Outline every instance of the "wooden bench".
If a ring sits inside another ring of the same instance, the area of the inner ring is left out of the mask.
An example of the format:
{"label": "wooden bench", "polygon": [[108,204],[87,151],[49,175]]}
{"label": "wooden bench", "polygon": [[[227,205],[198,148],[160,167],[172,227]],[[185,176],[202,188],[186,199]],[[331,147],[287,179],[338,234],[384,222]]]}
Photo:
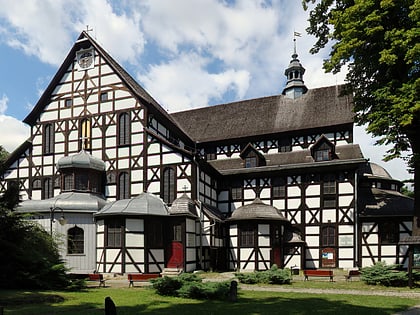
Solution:
{"label": "wooden bench", "polygon": [[143,282],[148,281],[151,279],[160,277],[159,276],[159,274],[128,274],[129,287],[134,286],[134,282]]}
{"label": "wooden bench", "polygon": [[346,281],[352,281],[352,278],[355,277],[359,277],[360,275],[360,271],[358,270],[349,270],[347,275],[346,276]]}
{"label": "wooden bench", "polygon": [[102,287],[101,286],[105,287],[105,282],[106,280],[104,279],[102,274],[98,273],[91,273],[93,274],[88,274],[88,281],[94,282],[98,282],[99,283],[98,287]]}
{"label": "wooden bench", "polygon": [[329,277],[329,278],[332,283],[334,277],[333,272],[332,270],[304,270],[304,280],[307,281],[309,276],[314,277]]}

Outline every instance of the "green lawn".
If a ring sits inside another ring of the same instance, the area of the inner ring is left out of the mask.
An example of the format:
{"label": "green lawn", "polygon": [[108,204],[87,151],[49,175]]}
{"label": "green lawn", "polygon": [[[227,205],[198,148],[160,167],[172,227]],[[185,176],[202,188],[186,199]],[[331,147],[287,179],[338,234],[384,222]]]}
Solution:
{"label": "green lawn", "polygon": [[[204,301],[160,296],[155,294],[153,290],[145,288],[107,288],[91,288],[81,292],[44,292],[0,291],[0,305],[5,305],[4,315],[68,314],[87,315],[104,314],[104,300],[106,296],[111,296],[117,306],[118,315],[151,314],[191,315],[218,314],[240,315],[251,314],[346,314],[357,315],[361,314],[376,315],[393,314],[416,304],[418,300],[406,298],[394,297],[351,295],[290,293],[251,291],[240,290],[237,303],[217,301]],[[335,283],[321,283],[322,287],[327,288]],[[317,283],[312,281],[311,285]]]}

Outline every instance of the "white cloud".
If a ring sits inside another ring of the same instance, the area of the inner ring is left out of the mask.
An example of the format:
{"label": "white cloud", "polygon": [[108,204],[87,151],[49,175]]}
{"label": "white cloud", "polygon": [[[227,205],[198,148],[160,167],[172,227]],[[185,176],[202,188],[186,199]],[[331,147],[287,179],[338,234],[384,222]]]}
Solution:
{"label": "white cloud", "polygon": [[394,178],[400,180],[405,180],[409,179],[414,176],[408,172],[406,163],[401,159],[396,159],[386,162],[382,160],[390,146],[378,145],[374,145],[377,139],[372,137],[366,133],[364,126],[355,126],[354,131],[354,142],[359,144],[363,153],[364,157],[368,159],[372,162],[377,164],[385,168],[390,174]]}
{"label": "white cloud", "polygon": [[242,97],[248,88],[249,82],[249,74],[245,71],[241,71],[229,70],[214,74],[207,72],[208,59],[200,56],[194,53],[189,54],[181,54],[178,58],[166,63],[151,66],[146,75],[138,74],[139,80],[143,82],[153,96],[167,109],[172,112],[194,107],[202,107],[207,105],[211,99],[221,101],[224,94],[233,91],[238,97]]}
{"label": "white cloud", "polygon": [[0,100],[0,125],[2,126],[2,130],[8,132],[0,132],[0,145],[9,152],[13,151],[22,143],[29,137],[29,127],[24,124],[18,120],[12,117],[8,116],[4,114],[6,112],[9,99],[4,94]]}
{"label": "white cloud", "polygon": [[74,36],[84,30],[87,25],[93,26],[96,34],[100,35],[103,44],[121,61],[128,61],[135,64],[137,56],[143,51],[144,41],[143,36],[139,28],[139,12],[130,9],[130,14],[123,12],[119,15],[114,12],[110,4],[105,0],[77,0],[73,1],[61,0],[52,0],[42,1],[24,0],[16,1],[0,0],[0,16],[7,24],[0,27],[3,42],[10,46],[23,51],[28,55],[36,56],[43,62],[54,65],[60,65],[74,41]]}

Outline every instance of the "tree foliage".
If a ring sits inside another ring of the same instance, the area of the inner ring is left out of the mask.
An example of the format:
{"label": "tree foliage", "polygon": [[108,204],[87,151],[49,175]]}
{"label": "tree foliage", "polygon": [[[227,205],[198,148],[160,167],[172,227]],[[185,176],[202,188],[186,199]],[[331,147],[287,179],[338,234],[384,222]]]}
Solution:
{"label": "tree foliage", "polygon": [[326,46],[332,40],[332,47],[329,57],[324,63],[325,71],[336,73],[347,63],[349,69],[347,80],[354,95],[356,121],[360,124],[368,124],[367,130],[373,135],[380,137],[379,144],[394,144],[385,159],[400,157],[402,152],[412,149],[415,156],[420,150],[418,132],[420,124],[420,0],[303,0],[304,9],[310,8],[308,33],[316,36],[317,40],[310,52],[315,53]]}
{"label": "tree foliage", "polygon": [[420,0],[302,0],[304,8],[309,11],[309,26],[306,31],[318,39],[310,52],[317,53],[331,41],[332,45],[328,60],[323,61],[326,72],[339,72],[345,64],[349,68],[346,76],[349,92],[354,96],[355,120],[360,125],[367,125],[367,131],[378,138],[377,144],[392,144],[384,159],[388,160],[402,156],[403,152],[408,152],[409,165],[414,169],[414,206],[413,235],[420,235],[420,39]]}
{"label": "tree foliage", "polygon": [[41,227],[34,223],[24,219],[13,210],[17,203],[18,190],[16,185],[10,185],[9,189],[0,198],[0,257],[3,257],[0,261],[0,288],[35,288],[50,289],[63,288],[69,286],[69,278],[63,263],[60,258],[57,246],[53,241],[50,235]]}

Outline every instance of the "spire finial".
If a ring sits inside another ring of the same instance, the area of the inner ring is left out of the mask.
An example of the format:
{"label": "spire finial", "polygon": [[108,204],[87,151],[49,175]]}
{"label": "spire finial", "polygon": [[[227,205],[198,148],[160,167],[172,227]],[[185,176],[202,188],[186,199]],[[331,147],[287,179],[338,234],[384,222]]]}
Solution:
{"label": "spire finial", "polygon": [[293,37],[294,45],[294,53],[293,55],[297,57],[296,41],[296,37],[301,37],[302,34],[298,32],[294,31],[294,39]]}

